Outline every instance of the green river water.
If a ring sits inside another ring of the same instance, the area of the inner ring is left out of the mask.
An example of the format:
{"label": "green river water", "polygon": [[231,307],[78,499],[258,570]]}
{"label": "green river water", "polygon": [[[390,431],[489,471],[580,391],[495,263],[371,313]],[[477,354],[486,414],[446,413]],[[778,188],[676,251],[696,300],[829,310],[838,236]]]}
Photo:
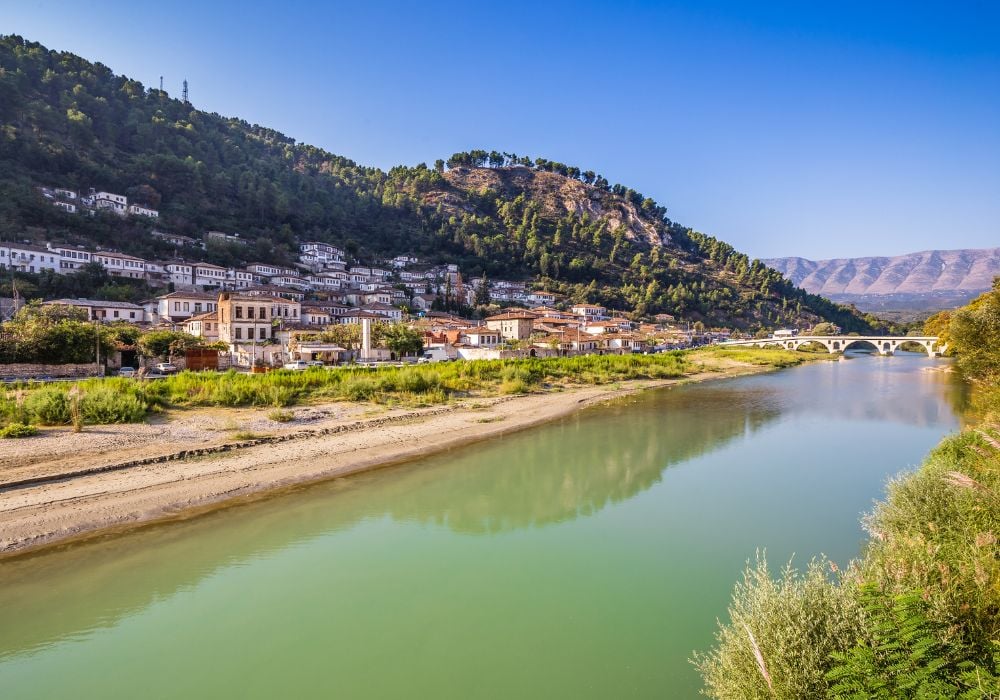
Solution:
{"label": "green river water", "polygon": [[764,547],[773,566],[825,552],[841,564],[858,554],[865,537],[858,520],[883,493],[887,477],[915,466],[941,437],[958,426],[964,391],[949,374],[927,370],[945,362],[901,353],[893,358],[864,357],[817,363],[776,373],[661,390],[587,410],[552,424],[469,446],[410,464],[322,484],[180,522],[172,522],[0,563],[0,698],[539,698],[696,697],[700,680],[688,661],[693,650],[707,648],[746,560]]}

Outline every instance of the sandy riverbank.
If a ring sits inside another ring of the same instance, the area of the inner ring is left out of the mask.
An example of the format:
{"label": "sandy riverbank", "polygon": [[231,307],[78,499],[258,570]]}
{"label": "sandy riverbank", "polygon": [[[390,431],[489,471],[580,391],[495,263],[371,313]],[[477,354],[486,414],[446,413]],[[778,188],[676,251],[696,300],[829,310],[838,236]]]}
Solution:
{"label": "sandy riverbank", "polygon": [[714,370],[675,380],[625,382],[619,385],[583,387],[523,396],[469,399],[434,408],[386,410],[364,405],[339,403],[293,409],[294,421],[280,424],[269,419],[265,409],[229,409],[186,411],[147,425],[99,426],[76,435],[67,429],[51,430],[33,439],[0,443],[0,557],[104,532],[189,514],[240,499],[295,485],[335,478],[396,463],[550,421],[591,405],[650,388],[765,371],[772,368],[731,362]]}

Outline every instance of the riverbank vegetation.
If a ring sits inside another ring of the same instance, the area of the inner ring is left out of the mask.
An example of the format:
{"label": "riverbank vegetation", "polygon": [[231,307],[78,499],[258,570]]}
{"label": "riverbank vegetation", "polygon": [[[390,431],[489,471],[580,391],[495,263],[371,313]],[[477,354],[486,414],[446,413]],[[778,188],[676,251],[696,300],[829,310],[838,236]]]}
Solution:
{"label": "riverbank vegetation", "polygon": [[0,422],[50,426],[141,422],[152,412],[191,407],[282,407],[309,402],[330,401],[361,401],[392,405],[425,405],[445,403],[455,398],[527,393],[576,385],[597,385],[629,380],[673,379],[703,371],[714,371],[737,365],[785,367],[803,361],[796,353],[781,350],[710,348],[693,351],[682,351],[653,355],[589,355],[574,357],[468,361],[374,368],[358,367],[314,368],[304,371],[279,370],[264,374],[248,374],[233,372],[185,372],[152,381],[124,378],[89,379],[76,382],[14,384],[0,395]]}
{"label": "riverbank vegetation", "polygon": [[703,677],[706,695],[717,698],[1000,698],[1000,341],[1000,286],[954,313],[933,318],[929,323],[948,340],[956,355],[957,368],[972,382],[975,425],[945,439],[916,471],[891,481],[887,497],[864,521],[871,538],[862,557],[842,571],[826,560],[812,561],[802,573],[787,567],[775,581],[762,557],[749,566],[734,592],[727,624],[721,624],[714,649],[693,658]]}

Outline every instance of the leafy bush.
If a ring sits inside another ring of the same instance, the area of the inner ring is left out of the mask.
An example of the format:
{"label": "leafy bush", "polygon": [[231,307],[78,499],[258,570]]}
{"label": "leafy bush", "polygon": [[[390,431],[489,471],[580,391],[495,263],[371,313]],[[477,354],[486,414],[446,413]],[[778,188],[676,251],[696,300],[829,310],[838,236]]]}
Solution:
{"label": "leafy bush", "polygon": [[47,388],[37,390],[28,394],[24,401],[25,409],[40,423],[46,425],[63,425],[70,422],[70,406],[66,393],[58,389]]}
{"label": "leafy bush", "polygon": [[110,388],[103,387],[85,392],[81,397],[80,409],[84,422],[91,424],[132,423],[144,421],[147,407],[137,396]]}
{"label": "leafy bush", "polygon": [[864,638],[847,652],[833,652],[832,658],[834,665],[826,677],[832,683],[831,694],[837,698],[894,700],[898,698],[970,698],[995,697],[1000,691],[1000,678],[991,669],[980,666],[970,659],[967,648],[946,643],[947,629],[927,617],[928,606],[919,591],[888,597],[873,584],[864,584],[858,596],[867,617]]}
{"label": "leafy bush", "polygon": [[6,439],[30,437],[37,434],[38,430],[35,426],[23,423],[11,423],[0,429],[0,439]]}
{"label": "leafy bush", "polygon": [[890,482],[888,497],[865,522],[874,539],[865,557],[864,575],[892,596],[916,590],[923,591],[930,602],[929,616],[960,634],[953,642],[969,645],[983,658],[991,652],[991,640],[1000,639],[1000,552],[1000,500],[1000,432],[983,427],[947,438],[931,453],[921,470]]}
{"label": "leafy bush", "polygon": [[708,653],[695,655],[694,663],[701,673],[709,696],[727,700],[820,698],[826,696],[830,683],[826,677],[832,653],[849,649],[861,634],[861,611],[847,587],[835,585],[829,578],[828,561],[815,559],[801,575],[788,564],[777,580],[771,578],[764,558],[759,556],[756,563],[746,568],[743,581],[736,586],[729,609],[730,623],[721,626],[716,636],[717,646]]}

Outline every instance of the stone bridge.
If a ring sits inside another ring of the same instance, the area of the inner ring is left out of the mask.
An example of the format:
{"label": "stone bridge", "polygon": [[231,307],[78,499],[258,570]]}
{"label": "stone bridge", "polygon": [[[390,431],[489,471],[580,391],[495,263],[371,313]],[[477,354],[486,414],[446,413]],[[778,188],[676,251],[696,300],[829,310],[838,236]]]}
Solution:
{"label": "stone bridge", "polygon": [[941,356],[947,348],[946,344],[942,344],[937,336],[826,336],[806,335],[799,336],[775,337],[760,339],[729,341],[719,344],[728,347],[763,347],[776,346],[790,350],[796,350],[801,346],[808,343],[817,343],[823,345],[831,353],[843,352],[849,349],[873,348],[879,355],[891,355],[905,343],[920,345],[929,357]]}

